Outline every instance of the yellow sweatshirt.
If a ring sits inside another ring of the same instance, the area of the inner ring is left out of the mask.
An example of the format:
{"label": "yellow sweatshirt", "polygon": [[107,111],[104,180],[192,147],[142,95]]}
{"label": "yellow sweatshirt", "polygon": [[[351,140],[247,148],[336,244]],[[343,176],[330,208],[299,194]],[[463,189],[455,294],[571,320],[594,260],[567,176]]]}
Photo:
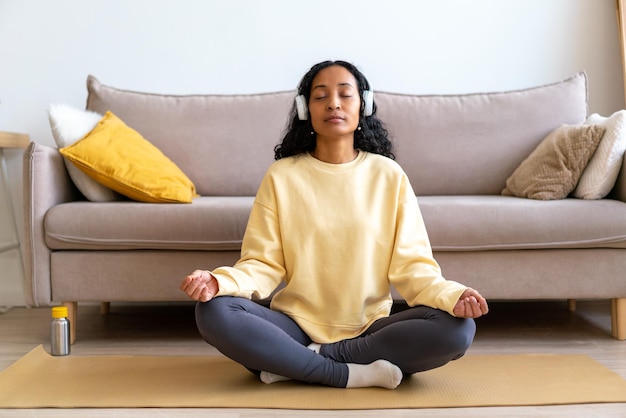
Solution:
{"label": "yellow sweatshirt", "polygon": [[382,156],[361,151],[355,160],[344,164],[327,164],[307,154],[277,160],[267,171],[256,196],[242,244],[241,259],[232,267],[221,267],[212,272],[219,282],[219,296],[228,295],[250,298],[267,298],[282,281],[286,284],[272,299],[271,308],[289,315],[316,343],[329,343],[358,336],[376,320],[389,315],[392,303],[390,284],[394,286],[410,306],[423,305],[441,309],[450,313],[466,286],[443,279],[439,266],[434,259],[416,197],[405,173],[395,161]]}

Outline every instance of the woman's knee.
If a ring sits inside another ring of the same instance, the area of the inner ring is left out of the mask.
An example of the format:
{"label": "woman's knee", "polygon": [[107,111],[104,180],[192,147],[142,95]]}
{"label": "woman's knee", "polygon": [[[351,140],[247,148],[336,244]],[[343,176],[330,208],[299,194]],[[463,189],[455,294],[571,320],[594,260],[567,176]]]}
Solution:
{"label": "woman's knee", "polygon": [[454,318],[457,322],[456,326],[452,328],[450,336],[451,336],[451,352],[453,356],[452,360],[455,360],[463,356],[473,342],[476,330],[476,325],[473,319],[467,318]]}
{"label": "woman's knee", "polygon": [[414,373],[432,369],[442,366],[463,356],[472,344],[476,329],[474,319],[469,319],[457,318],[450,316],[440,323],[437,331],[430,335],[428,339],[429,343],[429,347],[424,349],[421,356],[414,357],[407,362],[402,369],[405,373]]}
{"label": "woman's knee", "polygon": [[465,353],[472,343],[476,332],[476,325],[473,319],[455,317],[444,311],[436,309],[427,309],[422,318],[430,320],[432,324],[436,324],[434,334],[430,337],[439,342],[439,346],[446,352],[450,353],[450,355],[456,358],[460,357]]}
{"label": "woman's knee", "polygon": [[222,334],[222,330],[227,329],[233,325],[231,323],[237,315],[233,315],[233,311],[238,310],[239,298],[229,297],[217,297],[207,302],[197,302],[195,310],[195,316],[197,328],[204,339],[212,345],[214,336]]}

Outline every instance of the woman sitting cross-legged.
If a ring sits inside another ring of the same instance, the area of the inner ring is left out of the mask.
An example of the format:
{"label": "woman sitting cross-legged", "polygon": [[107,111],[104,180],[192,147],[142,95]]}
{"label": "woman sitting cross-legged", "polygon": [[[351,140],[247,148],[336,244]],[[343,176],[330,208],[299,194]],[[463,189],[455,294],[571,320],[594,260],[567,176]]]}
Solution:
{"label": "woman sitting cross-legged", "polygon": [[[281,143],[274,148],[276,160],[266,173],[255,198],[242,245],[240,260],[233,267],[221,267],[212,271],[196,270],[182,280],[181,289],[192,299],[197,301],[196,318],[198,328],[204,339],[226,356],[259,374],[262,381],[268,383],[289,379],[343,388],[368,387],[396,388],[405,375],[440,367],[464,355],[474,338],[476,318],[488,313],[487,301],[477,291],[444,278],[434,258],[415,194],[406,174],[395,161],[387,131],[376,115],[376,107],[368,81],[356,67],[343,61],[327,61],[314,66],[301,80],[289,127]],[[408,309],[392,314],[391,285],[406,300]],[[282,282],[285,286],[274,295],[269,308],[252,301],[269,297]]]}

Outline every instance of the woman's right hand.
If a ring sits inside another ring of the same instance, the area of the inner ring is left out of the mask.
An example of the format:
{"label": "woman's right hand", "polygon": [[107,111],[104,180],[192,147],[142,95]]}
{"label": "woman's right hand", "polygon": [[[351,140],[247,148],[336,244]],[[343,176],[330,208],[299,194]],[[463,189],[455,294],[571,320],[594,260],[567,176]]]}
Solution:
{"label": "woman's right hand", "polygon": [[209,271],[203,270],[195,270],[194,272],[184,278],[179,288],[188,295],[193,300],[201,302],[206,302],[212,299],[219,291],[219,286],[217,280]]}

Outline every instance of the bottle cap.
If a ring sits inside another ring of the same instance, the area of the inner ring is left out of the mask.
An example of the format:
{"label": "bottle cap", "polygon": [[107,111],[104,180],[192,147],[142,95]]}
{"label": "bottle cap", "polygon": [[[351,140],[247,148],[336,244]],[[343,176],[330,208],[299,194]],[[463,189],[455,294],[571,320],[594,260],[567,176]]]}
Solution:
{"label": "bottle cap", "polygon": [[56,306],[52,308],[52,318],[64,318],[68,316],[68,310],[66,306]]}

